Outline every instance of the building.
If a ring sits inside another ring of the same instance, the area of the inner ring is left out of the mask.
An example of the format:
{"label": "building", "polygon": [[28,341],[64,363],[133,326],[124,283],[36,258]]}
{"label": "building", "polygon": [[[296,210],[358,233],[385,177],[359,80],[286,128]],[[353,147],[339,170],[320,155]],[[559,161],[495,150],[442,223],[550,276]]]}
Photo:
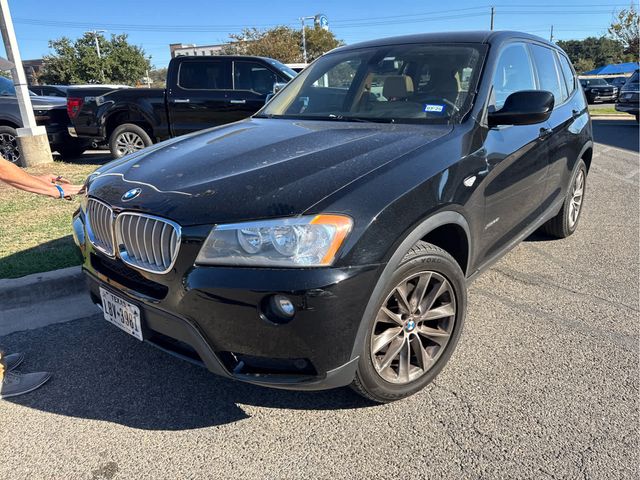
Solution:
{"label": "building", "polygon": [[226,44],[203,45],[199,46],[193,44],[174,43],[169,45],[171,57],[172,58],[179,56],[194,56],[217,55],[221,54],[221,53]]}
{"label": "building", "polygon": [[34,59],[30,60],[23,60],[22,64],[24,69],[28,84],[31,85],[38,85],[38,79],[44,63],[42,59]]}

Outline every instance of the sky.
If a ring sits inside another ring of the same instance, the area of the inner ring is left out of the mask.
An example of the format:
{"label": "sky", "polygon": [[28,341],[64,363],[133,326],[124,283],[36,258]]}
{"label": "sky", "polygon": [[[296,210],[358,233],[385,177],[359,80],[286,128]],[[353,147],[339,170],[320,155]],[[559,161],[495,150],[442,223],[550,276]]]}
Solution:
{"label": "sky", "polygon": [[[330,28],[338,38],[349,44],[382,37],[424,32],[489,29],[491,5],[495,7],[494,28],[524,31],[549,38],[552,24],[554,29],[554,40],[578,39],[605,34],[616,10],[629,7],[629,0],[541,0],[492,0],[484,1],[384,0],[315,0],[233,0],[229,1],[199,0],[60,0],[53,2],[46,0],[9,0],[22,59],[40,58],[49,52],[47,41],[65,36],[75,39],[88,30],[103,29],[108,34],[127,33],[131,42],[142,46],[156,68],[166,67],[170,59],[168,43],[203,44],[225,43],[230,33],[236,33],[245,27],[266,28],[277,25],[300,26],[300,17],[323,13],[328,17]],[[0,49],[4,57],[3,45]]]}

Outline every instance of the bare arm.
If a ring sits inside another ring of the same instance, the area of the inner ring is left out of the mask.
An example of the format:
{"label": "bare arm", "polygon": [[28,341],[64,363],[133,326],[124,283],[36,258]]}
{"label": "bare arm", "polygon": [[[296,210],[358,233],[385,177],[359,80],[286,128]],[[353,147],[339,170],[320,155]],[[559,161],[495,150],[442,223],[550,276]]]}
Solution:
{"label": "bare arm", "polygon": [[[60,198],[60,193],[53,182],[45,180],[51,176],[41,177],[32,176],[12,163],[0,158],[0,180],[18,189],[55,198]],[[81,190],[82,186],[68,185],[63,186],[66,195],[75,195]]]}

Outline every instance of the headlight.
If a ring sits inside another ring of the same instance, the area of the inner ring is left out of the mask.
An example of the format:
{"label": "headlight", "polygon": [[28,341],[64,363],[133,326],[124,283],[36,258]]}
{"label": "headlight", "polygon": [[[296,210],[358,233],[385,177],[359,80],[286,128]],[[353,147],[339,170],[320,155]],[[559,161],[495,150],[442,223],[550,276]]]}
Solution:
{"label": "headlight", "polygon": [[331,265],[338,250],[352,228],[352,219],[341,215],[318,215],[234,224],[218,225],[211,231],[196,260],[196,264],[209,265],[271,266],[278,267],[310,267]]}

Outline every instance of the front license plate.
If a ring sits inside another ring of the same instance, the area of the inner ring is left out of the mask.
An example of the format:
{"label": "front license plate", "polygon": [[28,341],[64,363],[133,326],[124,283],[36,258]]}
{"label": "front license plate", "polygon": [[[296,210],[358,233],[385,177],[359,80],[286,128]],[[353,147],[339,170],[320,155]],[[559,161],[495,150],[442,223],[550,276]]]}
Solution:
{"label": "front license plate", "polygon": [[141,320],[140,309],[135,305],[123,299],[100,287],[100,291],[104,315],[105,319],[136,338],[141,341],[143,340],[141,328]]}

